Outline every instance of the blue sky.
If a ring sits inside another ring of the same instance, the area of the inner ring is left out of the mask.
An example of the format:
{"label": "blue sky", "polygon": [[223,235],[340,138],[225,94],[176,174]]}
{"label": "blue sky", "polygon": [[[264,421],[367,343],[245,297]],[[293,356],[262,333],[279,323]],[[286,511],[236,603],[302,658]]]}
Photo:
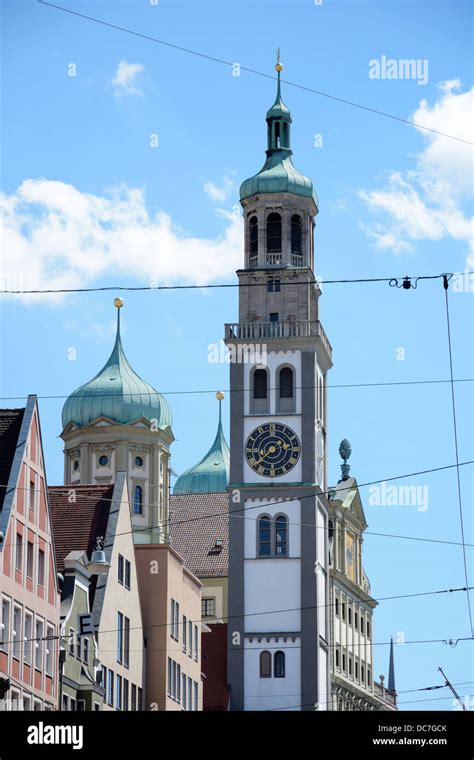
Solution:
{"label": "blue sky", "polygon": [[[237,186],[264,164],[265,112],[274,100],[274,81],[243,72],[236,78],[230,68],[87,21],[28,0],[3,3],[3,62],[2,205],[5,221],[2,287],[35,287],[123,285],[235,282],[234,270],[243,262]],[[283,79],[385,111],[467,140],[472,140],[472,54],[470,50],[471,7],[463,2],[223,2],[65,2],[65,7],[272,75],[276,48],[281,47]],[[449,291],[455,378],[473,378],[472,346],[473,296],[469,273],[473,265],[471,155],[468,145],[283,84],[283,96],[292,113],[294,164],[312,178],[320,199],[315,242],[316,274],[324,279],[418,275],[468,271],[463,290]],[[173,469],[179,474],[203,455],[213,439],[217,418],[216,390],[228,388],[228,365],[208,362],[208,346],[223,337],[223,323],[237,321],[237,290],[124,293],[124,345],[132,367],[168,397],[174,413]],[[114,329],[113,293],[89,293],[57,298],[4,296],[0,303],[1,356],[0,392],[3,406],[20,405],[28,392],[39,395],[49,483],[62,483],[61,398],[97,373],[111,351]],[[421,281],[416,290],[404,291],[381,284],[324,285],[320,316],[335,352],[329,385],[449,378],[443,285],[438,281]],[[351,472],[362,482],[453,464],[455,460],[449,384],[409,386],[329,389],[329,469],[332,482],[339,478],[338,444],[344,436],[352,442]],[[365,564],[375,597],[465,586],[461,547],[366,535]],[[428,508],[370,505],[368,488],[361,489],[370,531],[460,541],[455,469],[400,481],[429,488]],[[465,593],[382,602],[376,611],[375,641],[402,633],[406,639],[460,638],[470,634]],[[453,682],[468,682],[458,689],[474,705],[472,644],[462,641],[454,648],[438,644],[396,646],[397,687],[401,691],[440,683],[439,664]],[[369,62],[382,56],[428,60],[428,84],[411,79],[370,79]],[[472,383],[456,383],[460,461],[474,459]],[[472,543],[472,467],[461,468],[466,540]],[[424,694],[399,695],[406,709],[453,709],[452,700],[407,703]],[[377,646],[375,676],[388,670],[388,647]],[[468,548],[469,574],[474,586],[473,550]],[[152,135],[158,135],[158,148],[149,147]],[[68,349],[75,348],[77,359],[69,362]],[[315,135],[322,135],[322,147],[315,147]]]}

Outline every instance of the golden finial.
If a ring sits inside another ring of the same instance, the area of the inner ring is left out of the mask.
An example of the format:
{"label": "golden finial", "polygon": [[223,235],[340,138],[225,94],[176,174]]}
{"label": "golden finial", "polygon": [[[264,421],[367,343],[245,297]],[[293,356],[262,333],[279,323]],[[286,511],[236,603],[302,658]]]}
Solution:
{"label": "golden finial", "polygon": [[114,300],[114,306],[118,309],[122,308],[124,304],[124,302],[122,298],[120,297],[116,297]]}
{"label": "golden finial", "polygon": [[221,391],[220,391],[216,393],[216,399],[220,401],[222,401],[224,398],[224,393]]}
{"label": "golden finial", "polygon": [[277,51],[277,61],[275,66],[275,70],[280,73],[283,69],[283,67],[280,61],[280,48],[278,48]]}

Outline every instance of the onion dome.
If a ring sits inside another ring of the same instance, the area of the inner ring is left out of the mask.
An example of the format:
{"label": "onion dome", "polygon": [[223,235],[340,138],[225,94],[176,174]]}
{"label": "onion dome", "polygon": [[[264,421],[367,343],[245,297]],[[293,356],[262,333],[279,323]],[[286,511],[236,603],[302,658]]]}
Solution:
{"label": "onion dome", "polygon": [[120,309],[123,305],[122,299],[118,298],[113,302],[117,308],[117,330],[115,343],[111,354],[105,365],[93,379],[76,389],[67,399],[62,410],[62,424],[64,429],[70,424],[80,427],[88,424],[100,417],[105,417],[119,424],[127,424],[143,417],[150,421],[156,420],[155,425],[162,429],[172,426],[172,415],[170,406],[163,396],[137,375],[128,362],[122,346],[120,331]]}
{"label": "onion dome", "polygon": [[219,402],[219,416],[217,432],[213,444],[205,456],[194,466],[184,472],[177,480],[174,486],[173,495],[178,495],[194,493],[211,493],[226,492],[229,481],[230,453],[222,428],[221,405],[224,394],[220,392],[215,395]]}
{"label": "onion dome", "polygon": [[276,99],[266,115],[268,137],[266,154],[267,158],[263,167],[257,174],[245,180],[240,186],[240,199],[244,200],[254,195],[262,193],[276,193],[287,192],[312,198],[318,208],[319,202],[311,180],[296,169],[291,159],[292,153],[290,145],[291,113],[281,98],[281,90],[280,75],[283,68],[278,61],[276,67],[278,78]]}

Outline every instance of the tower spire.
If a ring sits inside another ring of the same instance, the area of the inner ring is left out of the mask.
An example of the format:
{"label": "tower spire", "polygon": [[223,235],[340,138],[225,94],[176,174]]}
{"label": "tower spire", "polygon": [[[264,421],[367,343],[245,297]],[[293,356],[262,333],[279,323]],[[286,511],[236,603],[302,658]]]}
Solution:
{"label": "tower spire", "polygon": [[389,672],[387,689],[394,691],[396,690],[395,685],[395,681],[394,658],[394,652],[393,637],[391,637],[390,649]]}

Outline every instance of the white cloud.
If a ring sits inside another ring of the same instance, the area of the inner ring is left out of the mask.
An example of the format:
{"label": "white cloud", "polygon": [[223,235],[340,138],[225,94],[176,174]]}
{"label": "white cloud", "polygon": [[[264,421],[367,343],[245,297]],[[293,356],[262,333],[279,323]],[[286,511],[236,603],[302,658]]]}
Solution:
{"label": "white cloud", "polygon": [[227,175],[223,177],[220,183],[216,184],[210,181],[204,181],[203,187],[206,194],[215,202],[223,203],[228,197],[231,192],[235,187],[235,183],[233,179]]}
{"label": "white cloud", "polygon": [[[225,220],[225,227],[221,235],[214,238],[204,238],[191,235],[176,226],[169,215],[161,211],[151,217],[147,210],[143,191],[122,186],[113,190],[105,196],[97,196],[81,192],[72,185],[59,181],[29,179],[23,182],[12,196],[0,195],[1,231],[3,240],[2,285],[7,289],[77,288],[92,285],[101,277],[113,284],[117,278],[125,276],[149,285],[181,283],[204,285],[233,275],[242,258],[242,224],[239,210],[221,212]],[[56,296],[50,300],[62,300]]]}
{"label": "white cloud", "polygon": [[136,86],[136,80],[139,74],[144,73],[144,68],[143,64],[137,63],[129,63],[123,59],[119,63],[112,82],[114,89],[114,95],[119,98],[125,96],[136,96],[143,97],[144,93]]}
{"label": "white cloud", "polygon": [[[373,213],[384,215],[384,221],[362,226],[377,248],[399,253],[413,249],[415,240],[438,240],[449,237],[464,244],[468,265],[474,266],[473,220],[465,209],[465,204],[471,200],[473,195],[473,146],[456,140],[418,128],[426,141],[426,148],[416,156],[415,168],[410,171],[389,173],[381,190],[359,190],[359,196]],[[465,92],[460,91],[461,86],[459,80],[449,80],[439,84],[440,98],[431,106],[423,99],[414,114],[410,117],[415,123],[471,142],[474,105],[474,88]]]}

